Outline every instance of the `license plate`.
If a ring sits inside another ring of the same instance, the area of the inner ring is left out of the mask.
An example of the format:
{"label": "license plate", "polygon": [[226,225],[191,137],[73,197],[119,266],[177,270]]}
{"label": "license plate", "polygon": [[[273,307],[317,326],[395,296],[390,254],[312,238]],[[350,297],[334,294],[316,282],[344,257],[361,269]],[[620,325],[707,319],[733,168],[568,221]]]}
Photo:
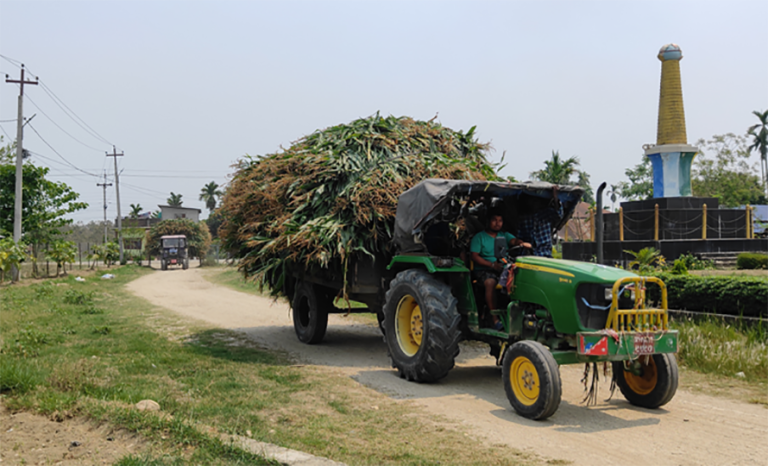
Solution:
{"label": "license plate", "polygon": [[649,355],[654,354],[655,350],[654,345],[655,340],[653,334],[643,333],[634,335],[634,355]]}
{"label": "license plate", "polygon": [[170,261],[172,262],[170,263],[175,264],[176,262],[176,260],[174,259]]}

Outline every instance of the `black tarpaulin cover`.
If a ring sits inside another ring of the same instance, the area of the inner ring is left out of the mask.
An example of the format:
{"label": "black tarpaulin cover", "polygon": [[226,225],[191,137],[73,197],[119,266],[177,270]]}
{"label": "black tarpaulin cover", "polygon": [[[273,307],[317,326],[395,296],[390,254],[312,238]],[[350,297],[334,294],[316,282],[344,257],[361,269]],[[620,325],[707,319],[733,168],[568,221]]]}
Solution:
{"label": "black tarpaulin cover", "polygon": [[[399,253],[426,253],[426,248],[417,238],[454,198],[483,193],[491,197],[503,198],[525,194],[545,198],[552,198],[554,184],[543,182],[510,183],[498,182],[438,179],[427,179],[401,194],[398,201],[395,224],[394,242]],[[563,206],[564,216],[556,227],[560,228],[567,221],[584,192],[583,188],[575,186],[566,186],[560,185],[558,197]]]}

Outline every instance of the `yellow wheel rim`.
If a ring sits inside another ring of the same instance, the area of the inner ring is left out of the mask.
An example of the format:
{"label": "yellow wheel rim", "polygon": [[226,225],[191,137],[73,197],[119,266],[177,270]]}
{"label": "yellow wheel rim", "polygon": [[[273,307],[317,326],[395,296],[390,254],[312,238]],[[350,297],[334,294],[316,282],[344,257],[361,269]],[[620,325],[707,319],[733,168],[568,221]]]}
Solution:
{"label": "yellow wheel rim", "polygon": [[624,373],[624,378],[629,388],[635,393],[641,395],[646,395],[652,392],[655,387],[656,387],[658,379],[658,373],[656,365],[652,357],[648,357],[646,362],[642,360],[641,375],[636,375],[629,371],[625,370]]}
{"label": "yellow wheel rim", "polygon": [[540,383],[538,373],[533,363],[527,358],[523,356],[518,356],[513,360],[509,374],[511,386],[518,401],[524,405],[529,406],[533,405],[538,400],[540,393]]}
{"label": "yellow wheel rim", "polygon": [[418,351],[422,342],[423,328],[422,314],[416,299],[409,295],[405,295],[398,304],[395,320],[396,324],[396,332],[397,340],[401,350],[408,356],[414,356]]}

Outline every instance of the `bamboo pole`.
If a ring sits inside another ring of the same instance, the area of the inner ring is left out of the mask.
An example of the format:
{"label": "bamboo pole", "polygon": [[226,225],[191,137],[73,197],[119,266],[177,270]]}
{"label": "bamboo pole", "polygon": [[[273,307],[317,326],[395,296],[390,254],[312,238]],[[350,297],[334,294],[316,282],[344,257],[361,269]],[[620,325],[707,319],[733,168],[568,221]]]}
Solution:
{"label": "bamboo pole", "polygon": [[564,241],[567,242],[568,240],[568,228],[570,221],[565,224],[564,239]]}
{"label": "bamboo pole", "polygon": [[620,241],[624,241],[624,236],[623,215],[623,207],[620,207],[619,212],[619,225]]}
{"label": "bamboo pole", "polygon": [[657,241],[659,240],[659,205],[655,203],[654,223],[655,221],[654,230],[654,240]]}
{"label": "bamboo pole", "polygon": [[752,225],[751,218],[751,206],[747,204],[746,209],[746,236],[747,240],[752,238],[751,229]]}
{"label": "bamboo pole", "polygon": [[702,239],[705,240],[707,239],[707,205],[703,203],[702,224]]}
{"label": "bamboo pole", "polygon": [[590,209],[590,239],[593,243],[595,240],[595,214],[594,210]]}

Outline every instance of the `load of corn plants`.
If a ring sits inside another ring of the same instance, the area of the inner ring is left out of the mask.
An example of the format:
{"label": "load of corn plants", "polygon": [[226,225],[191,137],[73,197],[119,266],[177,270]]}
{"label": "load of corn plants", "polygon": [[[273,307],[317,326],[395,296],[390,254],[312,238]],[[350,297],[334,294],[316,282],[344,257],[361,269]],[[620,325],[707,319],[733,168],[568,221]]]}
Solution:
{"label": "load of corn plants", "polygon": [[374,257],[390,246],[398,198],[401,193],[427,178],[498,180],[494,165],[485,158],[489,146],[475,140],[475,126],[465,132],[452,130],[433,121],[419,121],[406,117],[382,117],[377,115],[317,131],[300,139],[282,151],[256,157],[246,156],[238,162],[220,209],[224,221],[218,232],[223,246],[234,257],[240,259],[239,268],[246,278],[251,277],[261,286],[267,286],[275,296],[280,295],[287,266],[316,267],[342,266],[345,272],[351,257],[366,255]]}
{"label": "load of corn plants", "polygon": [[203,222],[195,222],[189,219],[170,219],[166,220],[162,220],[145,233],[146,248],[149,254],[154,255],[160,255],[162,248],[160,237],[168,235],[185,235],[187,240],[187,244],[192,256],[203,259],[211,246],[212,241],[208,226]]}

